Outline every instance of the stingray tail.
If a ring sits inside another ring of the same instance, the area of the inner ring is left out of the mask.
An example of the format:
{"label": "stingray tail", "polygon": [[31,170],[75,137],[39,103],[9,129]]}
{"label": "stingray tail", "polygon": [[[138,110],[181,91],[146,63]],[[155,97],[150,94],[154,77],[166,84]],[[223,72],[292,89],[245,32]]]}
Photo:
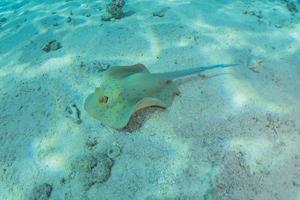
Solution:
{"label": "stingray tail", "polygon": [[200,67],[192,68],[184,70],[177,71],[164,73],[164,77],[172,79],[177,78],[190,75],[195,74],[208,70],[218,68],[223,68],[235,66],[239,65],[237,64],[218,64],[216,65],[208,66],[204,67]]}

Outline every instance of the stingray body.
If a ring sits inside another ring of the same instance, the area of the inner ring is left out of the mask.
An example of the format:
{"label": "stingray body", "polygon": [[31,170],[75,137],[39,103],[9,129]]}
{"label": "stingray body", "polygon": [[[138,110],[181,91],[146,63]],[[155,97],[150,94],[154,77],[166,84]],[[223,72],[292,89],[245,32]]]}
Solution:
{"label": "stingray body", "polygon": [[223,65],[223,64],[206,67],[199,67],[180,71],[161,73],[150,73],[144,65],[140,64],[129,66],[117,66],[109,68],[103,75],[103,81],[101,87],[96,88],[95,91],[86,98],[84,106],[85,110],[92,116],[103,124],[110,127],[118,129],[126,126],[132,114],[136,111],[143,108],[151,106],[157,106],[165,108],[169,107],[172,104],[173,98],[179,91],[176,85],[172,80],[185,76],[202,72],[209,69],[229,67],[237,64],[231,64]]}

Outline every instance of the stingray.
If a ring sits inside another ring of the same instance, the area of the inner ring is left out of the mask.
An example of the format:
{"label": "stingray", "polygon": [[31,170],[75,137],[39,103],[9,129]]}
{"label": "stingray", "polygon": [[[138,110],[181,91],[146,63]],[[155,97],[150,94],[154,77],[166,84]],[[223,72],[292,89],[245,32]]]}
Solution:
{"label": "stingray", "polygon": [[98,120],[104,125],[117,129],[124,128],[128,123],[133,113],[143,108],[151,106],[156,106],[166,108],[172,104],[173,98],[175,95],[179,94],[179,90],[173,80],[185,76],[199,73],[210,69],[230,67],[237,64],[222,64],[205,67],[199,67],[178,71],[162,73],[150,73],[148,69],[142,64],[136,64],[129,66],[117,66],[111,67],[103,73],[103,80],[101,86],[96,88],[94,92],[87,97],[84,104],[84,109],[93,117]]}

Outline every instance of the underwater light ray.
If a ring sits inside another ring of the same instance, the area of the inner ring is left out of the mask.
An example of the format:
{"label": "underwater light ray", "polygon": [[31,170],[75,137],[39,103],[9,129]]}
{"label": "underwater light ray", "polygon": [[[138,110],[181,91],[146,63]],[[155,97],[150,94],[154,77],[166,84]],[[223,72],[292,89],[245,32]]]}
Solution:
{"label": "underwater light ray", "polygon": [[[31,155],[35,162],[40,168],[55,172],[61,172],[65,170],[68,164],[68,159],[73,155],[77,153],[81,150],[80,146],[84,145],[84,140],[82,139],[83,135],[77,134],[69,134],[70,129],[63,120],[60,124],[56,124],[55,130],[51,129],[49,132],[45,133],[43,137],[37,138],[31,143],[30,149]],[[72,129],[73,132],[81,133],[79,128],[77,129]]]}
{"label": "underwater light ray", "polygon": [[229,141],[227,148],[230,150],[235,150],[237,149],[242,152],[245,156],[245,160],[250,168],[251,172],[254,173],[262,169],[263,168],[268,168],[272,164],[272,160],[270,156],[268,160],[267,158],[270,153],[271,153],[274,146],[273,145],[269,140],[261,138],[257,139],[253,138],[233,138],[233,139]]}
{"label": "underwater light ray", "polygon": [[253,104],[261,109],[266,111],[280,114],[287,113],[291,111],[291,107],[287,105],[283,107],[281,104],[272,102],[272,101],[266,99],[259,95],[251,85],[245,81],[244,81],[233,76],[229,76],[224,78],[224,82],[223,87],[226,95],[227,95],[232,98],[231,99],[231,107],[238,110],[249,104]]}
{"label": "underwater light ray", "polygon": [[[161,49],[159,43],[159,39],[157,35],[154,32],[150,25],[147,24],[144,17],[139,17],[140,20],[138,21],[140,22],[142,27],[143,27],[144,32],[143,35],[146,40],[147,41],[148,41],[150,45],[149,44],[150,51],[150,55],[147,56],[149,60],[153,60],[151,59],[155,58],[160,55]],[[143,60],[144,62],[144,58],[143,56]]]}
{"label": "underwater light ray", "polygon": [[52,137],[49,138],[35,139],[31,145],[30,150],[33,158],[38,166],[44,168],[48,169],[51,171],[57,171],[63,166],[64,160],[62,155],[56,153],[52,153],[51,150],[56,146],[57,140],[56,138]]}
{"label": "underwater light ray", "polygon": [[40,75],[54,71],[56,71],[63,68],[67,65],[70,65],[72,62],[72,58],[68,55],[67,55],[63,57],[53,58],[47,60],[38,68],[31,68],[27,69],[23,72],[22,70],[21,73],[18,74],[21,75],[24,77],[29,78],[33,78]]}

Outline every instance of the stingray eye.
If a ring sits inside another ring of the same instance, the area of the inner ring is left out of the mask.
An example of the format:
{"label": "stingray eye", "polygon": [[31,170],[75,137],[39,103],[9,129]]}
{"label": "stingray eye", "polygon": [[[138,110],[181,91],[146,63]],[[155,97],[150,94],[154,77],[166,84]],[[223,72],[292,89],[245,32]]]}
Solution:
{"label": "stingray eye", "polygon": [[99,98],[99,102],[102,103],[107,103],[108,101],[108,96],[103,96]]}

